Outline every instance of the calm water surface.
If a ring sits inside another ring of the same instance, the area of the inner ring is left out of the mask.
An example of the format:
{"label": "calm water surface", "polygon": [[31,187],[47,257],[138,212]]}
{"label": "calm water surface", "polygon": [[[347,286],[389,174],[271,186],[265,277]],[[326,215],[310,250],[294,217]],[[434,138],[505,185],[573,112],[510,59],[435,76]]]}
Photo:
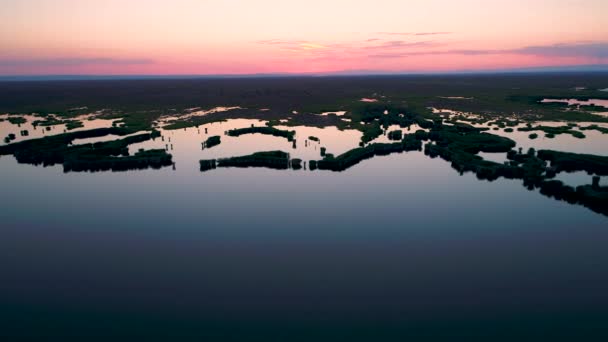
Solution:
{"label": "calm water surface", "polygon": [[[584,208],[549,199],[513,180],[478,181],[473,174],[459,175],[444,161],[413,152],[373,158],[343,172],[223,168],[200,173],[197,160],[248,154],[258,151],[283,150],[305,160],[318,159],[321,145],[336,155],[358,146],[360,131],[297,127],[297,149],[285,139],[264,135],[222,136],[222,145],[202,151],[201,142],[228,129],[261,123],[248,120],[236,120],[183,130],[163,131],[163,138],[131,146],[131,152],[143,148],[168,148],[174,157],[175,168],[114,173],[64,173],[61,166],[45,168],[18,164],[12,156],[0,157],[2,199],[0,238],[0,318],[8,332],[26,332],[31,336],[61,335],[77,339],[94,331],[105,338],[132,336],[150,340],[164,336],[213,340],[400,340],[405,336],[447,338],[465,333],[471,338],[493,336],[499,331],[505,336],[603,336],[608,311],[608,218]],[[536,147],[559,145],[579,151],[567,138],[530,141]],[[601,135],[588,134],[589,138],[575,142],[599,152]],[[592,176],[570,174],[572,183],[588,177]],[[309,136],[320,137],[320,143],[303,141]]]}

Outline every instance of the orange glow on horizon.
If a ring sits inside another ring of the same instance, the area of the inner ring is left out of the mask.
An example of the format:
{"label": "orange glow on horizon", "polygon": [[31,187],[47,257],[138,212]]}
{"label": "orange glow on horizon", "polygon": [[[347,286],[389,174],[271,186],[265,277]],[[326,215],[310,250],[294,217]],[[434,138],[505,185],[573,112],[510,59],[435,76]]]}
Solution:
{"label": "orange glow on horizon", "polygon": [[127,2],[116,0],[6,0],[0,15],[0,74],[244,74],[267,73],[327,73],[348,71],[385,72],[432,72],[594,64],[608,64],[608,29],[601,14],[608,13],[608,2],[600,0],[582,0],[575,4],[567,0],[540,0],[532,3],[522,0],[489,0],[482,6],[475,0],[444,1],[440,0],[413,1],[379,0],[374,2],[337,0],[330,2],[315,0],[295,4],[274,0],[247,1],[243,0],[209,1],[185,0],[134,0]]}

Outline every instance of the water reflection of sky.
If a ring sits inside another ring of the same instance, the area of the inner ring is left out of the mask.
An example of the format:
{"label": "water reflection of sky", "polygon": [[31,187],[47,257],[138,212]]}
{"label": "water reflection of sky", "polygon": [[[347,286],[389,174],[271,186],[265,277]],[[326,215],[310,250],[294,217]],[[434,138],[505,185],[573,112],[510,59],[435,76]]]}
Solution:
{"label": "water reflection of sky", "polygon": [[[479,181],[472,173],[460,175],[441,159],[431,159],[417,151],[368,159],[343,172],[227,168],[200,173],[198,159],[247,154],[260,150],[283,149],[298,157],[317,160],[321,144],[337,155],[358,145],[361,132],[297,127],[297,147],[294,151],[287,139],[257,134],[222,138],[222,144],[202,151],[201,144],[207,136],[258,123],[245,120],[163,132],[163,137],[130,148],[151,148],[172,144],[177,169],[92,173],[63,173],[61,166],[44,168],[17,163],[12,155],[0,157],[0,182],[4,198],[0,213],[0,268],[4,281],[0,282],[0,300],[5,308],[15,308],[39,319],[64,319],[99,323],[99,312],[108,313],[102,324],[124,328],[142,323],[151,332],[168,318],[190,322],[212,335],[224,326],[232,328],[244,322],[267,325],[271,331],[281,331],[285,326],[309,328],[309,324],[325,324],[330,329],[382,322],[411,322],[424,317],[462,323],[464,310],[471,319],[486,324],[488,316],[517,315],[546,307],[558,313],[580,309],[601,310],[608,304],[605,294],[608,275],[601,262],[608,259],[608,218],[581,207],[550,199],[523,187],[520,180]],[[304,140],[313,134],[322,141],[305,146]],[[71,333],[82,328],[70,320]],[[6,309],[9,321],[16,311]],[[157,320],[145,321],[151,314]]]}

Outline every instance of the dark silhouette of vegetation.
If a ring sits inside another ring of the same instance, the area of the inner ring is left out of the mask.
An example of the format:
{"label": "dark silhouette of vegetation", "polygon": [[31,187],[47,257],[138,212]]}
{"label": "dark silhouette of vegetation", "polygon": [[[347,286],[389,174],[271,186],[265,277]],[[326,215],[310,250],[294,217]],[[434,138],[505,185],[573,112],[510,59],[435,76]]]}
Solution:
{"label": "dark silhouette of vegetation", "polygon": [[309,138],[309,140],[318,142],[321,140],[317,137],[313,136],[309,136],[308,140]]}
{"label": "dark silhouette of vegetation", "polygon": [[16,139],[16,135],[14,133],[10,133],[4,138],[4,142],[7,144]]}
{"label": "dark silhouette of vegetation", "polygon": [[293,158],[295,159],[291,159],[290,164],[291,162],[291,168],[295,170],[299,170],[302,169],[302,161],[301,159]]}
{"label": "dark silhouette of vegetation", "polygon": [[119,135],[125,135],[131,132],[122,128],[112,127],[61,134],[37,139],[27,140],[7,145],[0,146],[0,155],[13,154],[18,162],[37,165],[49,166],[62,163],[65,171],[97,171],[108,170],[119,171],[131,169],[140,169],[150,167],[156,168],[171,165],[171,156],[163,150],[141,151],[130,157],[127,146],[159,137],[160,133],[156,131],[131,136],[121,139],[104,142],[91,143],[79,145],[70,145],[76,139],[100,137],[112,134]]}
{"label": "dark silhouette of vegetation", "polygon": [[[493,129],[509,129],[523,122],[550,121],[587,122],[608,122],[608,118],[590,112],[598,109],[587,106],[573,107],[566,104],[541,103],[543,98],[608,99],[608,93],[599,91],[605,87],[606,74],[570,73],[536,75],[386,76],[301,78],[296,77],[245,79],[136,80],[21,82],[0,82],[0,112],[17,113],[37,113],[42,118],[49,113],[57,113],[59,120],[68,120],[82,113],[68,109],[87,107],[87,113],[105,109],[100,117],[117,120],[114,128],[126,134],[151,129],[155,120],[164,115],[177,115],[192,107],[239,106],[246,109],[215,113],[178,123],[181,128],[234,118],[263,119],[287,125],[331,126],[360,130],[363,134],[360,147],[337,157],[327,153],[321,161],[309,161],[309,170],[320,168],[341,170],[371,156],[420,148],[423,141],[431,140],[425,146],[425,153],[448,160],[457,171],[474,171],[478,178],[491,180],[499,177],[522,179],[526,187],[540,189],[544,194],[584,205],[606,213],[605,187],[594,184],[573,189],[550,179],[558,172],[576,169],[603,175],[604,160],[584,155],[573,156],[554,151],[525,153],[513,151],[514,141],[483,132],[478,128],[452,119],[442,125],[448,114],[434,114],[429,107],[477,114],[473,120],[459,115],[458,120],[474,123],[490,123]],[[70,158],[95,156],[100,160],[125,158],[126,138],[109,143],[69,146],[74,139],[115,134],[92,130],[32,140],[0,146],[0,154],[15,154],[18,161],[44,164],[63,163]],[[419,131],[396,143],[364,145],[379,136],[392,124],[406,128],[415,123],[431,132]],[[558,127],[536,126],[529,125],[519,131],[543,131],[548,138],[560,134],[570,134],[578,138],[584,138],[582,131],[591,129],[606,133],[606,128],[595,125],[576,129],[571,125]],[[280,165],[290,165],[288,157],[255,154],[224,162],[244,165],[269,163],[280,159]],[[502,164],[483,160],[478,152],[506,152],[508,161]],[[283,136],[295,143],[295,139],[271,127],[264,127],[265,132],[248,132]],[[372,93],[380,94],[378,103],[363,103],[358,100]],[[321,116],[314,113],[347,110],[344,116]],[[439,97],[445,93],[470,98],[465,101]],[[572,84],[586,84],[585,90],[572,90]],[[217,165],[215,161],[200,165],[201,169]],[[147,160],[154,156],[137,153],[138,157]],[[290,115],[293,110],[299,111],[299,115]]]}
{"label": "dark silhouette of vegetation", "polygon": [[101,155],[94,150],[87,151],[82,151],[79,153],[69,153],[65,158],[63,164],[64,168],[64,172],[77,172],[88,171],[92,172],[103,171],[121,171],[145,169],[149,168],[158,169],[162,167],[172,165],[172,156],[162,149],[155,149],[153,150],[141,150],[137,152],[132,156],[124,156],[118,157],[110,155]]}
{"label": "dark silhouette of vegetation", "polygon": [[529,135],[529,139],[532,139],[533,140],[538,138],[538,134],[534,133],[533,133]]}
{"label": "dark silhouette of vegetation", "polygon": [[380,124],[376,122],[373,122],[375,123],[364,125],[359,129],[361,129],[363,133],[363,135],[361,139],[361,143],[364,144],[369,142],[382,135],[383,131]]}
{"label": "dark silhouette of vegetation", "polygon": [[604,175],[608,175],[608,157],[586,154],[580,154],[547,150],[538,150],[538,157],[543,160],[550,161],[552,166],[559,172],[566,171],[564,172],[585,171],[591,174]]}
{"label": "dark silhouette of vegetation", "polygon": [[286,138],[289,142],[294,141],[295,131],[289,131],[277,129],[273,127],[263,126],[253,126],[251,127],[243,128],[239,129],[235,129],[227,131],[227,135],[237,137],[244,134],[256,134],[256,133],[276,136],[278,137],[282,137]]}
{"label": "dark silhouette of vegetation", "polygon": [[[251,155],[219,159],[215,160],[201,160],[200,164],[201,166],[201,171],[205,171],[212,168],[219,167],[238,167],[242,168],[251,167],[264,167],[274,169],[288,169],[290,164],[289,155],[288,153],[280,151],[269,151],[267,152],[259,152],[251,154]],[[213,167],[209,166],[213,165]]]}
{"label": "dark silhouette of vegetation", "polygon": [[[407,151],[419,150],[423,147],[421,141],[415,138],[414,135],[406,135],[402,141],[400,142],[388,144],[376,143],[368,145],[364,147],[357,148],[350,150],[339,156],[335,157],[331,154],[326,154],[324,159],[315,162],[315,169],[317,168],[322,170],[343,171],[357,164],[363,160],[371,158],[375,156],[392,154]],[[309,168],[313,169],[312,160]]]}
{"label": "dark silhouette of vegetation", "polygon": [[429,133],[423,130],[417,130],[414,134],[415,138],[418,140],[420,140],[425,141],[429,139]]}
{"label": "dark silhouette of vegetation", "polygon": [[69,120],[65,122],[67,131],[68,130],[71,130],[84,127],[84,125],[81,121],[75,120]]}
{"label": "dark silhouette of vegetation", "polygon": [[14,125],[18,125],[26,123],[28,121],[24,118],[19,116],[9,116],[7,120],[12,124]]}
{"label": "dark silhouette of vegetation", "polygon": [[[545,132],[547,137],[552,138],[556,135],[563,134],[569,134],[575,137],[580,139],[584,139],[585,135],[581,132],[577,130],[572,129],[572,126],[568,126],[570,125],[555,127],[538,125],[540,126],[521,127],[516,130],[524,132],[537,131],[541,131]],[[548,137],[550,133],[551,137]]]}
{"label": "dark silhouette of vegetation", "polygon": [[401,130],[393,130],[395,131],[388,132],[387,136],[389,140],[393,140],[395,141],[402,140],[403,136],[403,134]]}
{"label": "dark silhouette of vegetation", "polygon": [[596,130],[604,134],[608,134],[608,128],[599,126],[595,124],[594,125],[584,126],[580,126],[579,129],[582,130]]}
{"label": "dark silhouette of vegetation", "polygon": [[221,137],[219,136],[211,136],[204,142],[203,143],[203,149],[207,148],[211,148],[215,146],[220,145],[221,141]]}
{"label": "dark silhouette of vegetation", "polygon": [[210,159],[212,160],[200,160],[200,171],[202,172],[214,169],[216,169],[217,165],[215,164],[217,164],[215,159]]}

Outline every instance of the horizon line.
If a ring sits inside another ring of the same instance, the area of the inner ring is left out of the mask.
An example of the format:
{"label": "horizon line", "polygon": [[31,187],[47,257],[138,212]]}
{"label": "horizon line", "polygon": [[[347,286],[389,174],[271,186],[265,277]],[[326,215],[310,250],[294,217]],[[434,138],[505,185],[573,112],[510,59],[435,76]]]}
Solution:
{"label": "horizon line", "polygon": [[220,74],[30,74],[0,75],[0,81],[68,80],[122,79],[156,79],[187,78],[191,79],[200,78],[253,78],[258,77],[262,78],[285,77],[339,77],[372,76],[430,76],[453,75],[498,74],[537,73],[561,73],[565,72],[572,73],[599,73],[608,72],[608,64],[595,64],[589,65],[547,66],[518,68],[496,69],[464,70],[442,71],[402,71],[358,70],[347,70],[328,72],[320,72],[292,73],[288,72],[264,73]]}

